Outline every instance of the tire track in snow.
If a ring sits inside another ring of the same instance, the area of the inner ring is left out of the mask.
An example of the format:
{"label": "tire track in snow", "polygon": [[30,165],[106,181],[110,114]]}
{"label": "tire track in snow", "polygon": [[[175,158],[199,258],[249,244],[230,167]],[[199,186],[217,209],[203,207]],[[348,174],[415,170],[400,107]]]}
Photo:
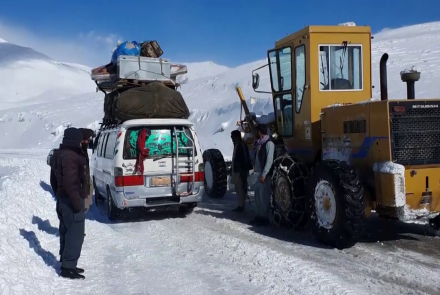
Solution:
{"label": "tire track in snow", "polygon": [[[234,278],[240,277],[244,281],[248,281],[257,286],[260,291],[252,294],[357,294],[372,294],[364,291],[366,286],[358,287],[360,281],[354,281],[350,284],[341,280],[341,277],[335,276],[329,271],[321,270],[319,264],[317,267],[293,256],[282,253],[244,238],[226,234],[222,227],[216,227],[215,220],[200,220],[197,215],[192,215],[184,219],[173,219],[161,220],[158,224],[168,235],[173,237],[172,245],[182,248],[182,252],[189,253],[193,260],[199,261],[198,265],[208,265],[208,272],[215,268],[215,275],[222,275],[230,273],[237,273]],[[193,239],[187,237],[197,232],[197,236]],[[227,275],[222,279],[226,282],[230,279]],[[140,232],[145,229],[139,227]]]}
{"label": "tire track in snow", "polygon": [[[397,255],[397,253],[384,253],[384,250],[376,247],[366,247],[362,244],[343,251],[328,249],[315,248],[296,244],[287,243],[253,232],[243,225],[227,219],[217,218],[217,222],[213,228],[211,223],[199,222],[213,231],[221,231],[226,234],[239,238],[251,240],[255,243],[280,251],[286,255],[290,255],[302,259],[307,263],[321,265],[322,268],[330,270],[334,273],[340,273],[344,280],[351,277],[357,278],[353,280],[354,284],[358,284],[362,282],[371,286],[381,284],[379,290],[383,294],[440,294],[440,288],[436,285],[437,268],[428,267],[414,260],[410,264],[404,255]],[[291,231],[292,236],[297,233]],[[202,211],[207,209],[198,209]]]}

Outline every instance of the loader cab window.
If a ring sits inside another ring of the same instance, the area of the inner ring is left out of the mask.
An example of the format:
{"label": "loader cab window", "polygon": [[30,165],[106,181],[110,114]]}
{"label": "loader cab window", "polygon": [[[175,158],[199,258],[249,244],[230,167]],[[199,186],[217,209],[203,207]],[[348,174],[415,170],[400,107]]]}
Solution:
{"label": "loader cab window", "polygon": [[296,81],[295,85],[296,103],[296,113],[300,113],[301,108],[303,99],[306,82],[306,64],[305,45],[300,45],[295,48],[295,73]]}
{"label": "loader cab window", "polygon": [[289,137],[293,136],[293,115],[292,94],[285,94],[276,96],[274,100],[275,114],[277,133],[282,137]]}
{"label": "loader cab window", "polygon": [[292,70],[291,61],[291,47],[284,47],[284,48],[273,50],[268,53],[270,75],[271,81],[272,91],[277,92],[290,91],[292,88],[291,74]]}
{"label": "loader cab window", "polygon": [[344,44],[342,45],[319,45],[319,86],[320,91],[356,91],[363,90],[363,80],[362,49],[361,45]]}

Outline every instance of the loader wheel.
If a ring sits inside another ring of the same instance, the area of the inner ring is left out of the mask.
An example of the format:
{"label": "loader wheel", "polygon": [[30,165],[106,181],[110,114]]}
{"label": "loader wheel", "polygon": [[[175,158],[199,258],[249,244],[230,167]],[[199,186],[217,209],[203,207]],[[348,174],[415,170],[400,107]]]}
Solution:
{"label": "loader wheel", "polygon": [[223,157],[220,151],[216,149],[209,149],[204,151],[203,156],[204,165],[205,173],[205,178],[204,182],[205,190],[208,196],[214,198],[221,198],[225,195],[227,188],[227,174],[226,165]]}
{"label": "loader wheel", "polygon": [[293,159],[288,156],[284,156],[274,161],[274,171],[272,179],[272,189],[271,208],[273,211],[273,222],[278,225],[285,225],[296,229],[300,229],[304,227],[308,221],[307,214],[308,211],[306,205],[306,184],[308,171],[306,166],[302,163]]}
{"label": "loader wheel", "polygon": [[307,186],[307,195],[308,207],[311,217],[314,234],[319,242],[339,249],[348,248],[357,243],[364,230],[365,212],[366,204],[363,195],[363,188],[355,171],[344,162],[333,160],[318,162],[309,176]]}

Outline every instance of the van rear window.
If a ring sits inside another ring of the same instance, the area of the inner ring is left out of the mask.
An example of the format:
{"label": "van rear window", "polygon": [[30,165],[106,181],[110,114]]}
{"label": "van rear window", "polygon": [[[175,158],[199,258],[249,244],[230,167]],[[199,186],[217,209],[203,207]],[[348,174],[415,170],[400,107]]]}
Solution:
{"label": "van rear window", "polygon": [[[176,146],[175,135],[173,126],[150,126],[146,127],[138,127],[127,129],[125,136],[123,159],[135,159],[139,156],[138,141],[140,130],[146,129],[146,135],[145,148],[149,148],[149,157],[151,158],[175,155],[176,153]],[[190,130],[188,127],[180,126],[176,126],[176,129],[180,131],[184,131],[184,133],[177,133],[178,143],[179,147],[192,147],[194,139]],[[191,149],[179,149],[179,156],[191,156]],[[195,149],[195,156],[197,155],[197,151]]]}

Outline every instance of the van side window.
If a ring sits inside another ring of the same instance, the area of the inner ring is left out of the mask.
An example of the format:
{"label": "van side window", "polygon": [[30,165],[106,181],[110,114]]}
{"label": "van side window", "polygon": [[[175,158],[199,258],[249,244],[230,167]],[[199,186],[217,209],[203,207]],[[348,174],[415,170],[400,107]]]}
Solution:
{"label": "van side window", "polygon": [[113,159],[115,144],[116,137],[116,133],[114,132],[110,133],[109,133],[107,142],[105,152],[105,158],[108,159]]}
{"label": "van side window", "polygon": [[100,157],[101,153],[101,148],[102,140],[104,136],[101,134],[100,134],[97,145],[97,156]]}
{"label": "van side window", "polygon": [[[172,126],[150,126],[146,127],[147,133],[145,144],[145,148],[149,148],[149,158],[159,157],[176,154],[176,143],[174,129]],[[139,154],[138,141],[139,132],[144,128],[142,127],[138,127],[132,128],[126,131],[124,146],[123,157],[125,159],[136,159]],[[178,133],[177,136],[179,147],[192,147],[194,139],[190,130],[188,127],[179,126],[175,129],[184,131],[184,133]],[[191,150],[189,149],[179,149],[179,156],[190,156]],[[197,155],[197,151],[195,148],[195,155]]]}
{"label": "van side window", "polygon": [[105,133],[102,139],[101,145],[100,143],[101,148],[100,153],[98,155],[99,157],[103,157],[105,152],[105,148],[108,136],[108,133]]}

